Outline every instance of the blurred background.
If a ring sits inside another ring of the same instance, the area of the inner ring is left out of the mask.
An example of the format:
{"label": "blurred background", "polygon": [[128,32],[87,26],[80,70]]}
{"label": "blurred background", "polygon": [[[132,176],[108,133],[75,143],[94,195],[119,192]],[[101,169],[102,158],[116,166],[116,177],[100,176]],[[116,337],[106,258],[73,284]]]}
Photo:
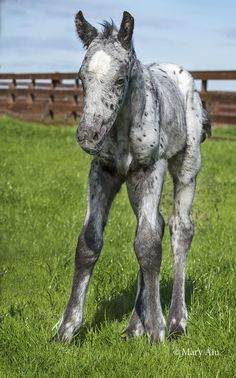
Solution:
{"label": "blurred background", "polygon": [[[135,25],[134,40],[137,55],[142,62],[149,63],[155,61],[176,63],[182,65],[190,70],[231,70],[235,68],[236,54],[236,28],[235,24],[236,4],[235,0],[220,1],[202,0],[195,1],[191,0],[170,0],[162,1],[158,0],[140,1],[122,0],[118,2],[114,0],[43,0],[39,1],[25,0],[0,0],[0,73],[9,72],[58,72],[78,71],[84,52],[82,46],[75,33],[74,18],[77,11],[81,9],[88,20],[99,29],[102,21],[112,18],[116,24],[120,25],[123,9],[128,11],[135,17]],[[218,89],[231,89],[235,88],[235,82],[222,82],[217,84]],[[214,81],[209,89],[214,88]]]}
{"label": "blurred background", "polygon": [[0,113],[31,120],[73,122],[82,114],[82,91],[77,76],[85,52],[76,32],[74,20],[77,12],[82,10],[86,19],[98,29],[102,29],[102,21],[112,19],[119,28],[124,10],[129,11],[135,19],[134,44],[138,58],[144,63],[175,63],[191,71],[203,102],[210,115],[213,122],[229,124],[236,124],[236,28],[235,24],[236,0],[200,0],[196,1],[190,0],[152,0],[146,1],[116,0],[42,0],[38,1],[26,0],[0,0]]}

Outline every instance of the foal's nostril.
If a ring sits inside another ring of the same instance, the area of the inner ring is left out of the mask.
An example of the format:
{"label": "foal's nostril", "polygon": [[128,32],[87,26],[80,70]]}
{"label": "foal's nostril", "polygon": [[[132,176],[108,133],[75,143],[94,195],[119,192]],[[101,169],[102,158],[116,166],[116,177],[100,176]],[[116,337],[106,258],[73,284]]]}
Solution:
{"label": "foal's nostril", "polygon": [[96,132],[93,137],[93,139],[95,142],[98,141],[99,137],[98,133]]}

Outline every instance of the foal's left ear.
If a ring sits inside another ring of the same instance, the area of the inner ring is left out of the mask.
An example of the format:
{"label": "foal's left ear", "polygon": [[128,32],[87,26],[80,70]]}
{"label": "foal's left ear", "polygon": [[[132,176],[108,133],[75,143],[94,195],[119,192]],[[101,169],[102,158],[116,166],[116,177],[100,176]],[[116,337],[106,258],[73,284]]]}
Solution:
{"label": "foal's left ear", "polygon": [[123,13],[123,18],[121,24],[120,29],[118,33],[118,39],[122,45],[125,49],[129,50],[131,46],[133,32],[134,26],[134,19],[131,14],[125,11]]}
{"label": "foal's left ear", "polygon": [[84,45],[87,49],[93,40],[98,34],[98,32],[96,28],[92,26],[89,22],[87,22],[83,15],[82,11],[79,11],[76,16],[75,19],[76,29],[78,34]]}

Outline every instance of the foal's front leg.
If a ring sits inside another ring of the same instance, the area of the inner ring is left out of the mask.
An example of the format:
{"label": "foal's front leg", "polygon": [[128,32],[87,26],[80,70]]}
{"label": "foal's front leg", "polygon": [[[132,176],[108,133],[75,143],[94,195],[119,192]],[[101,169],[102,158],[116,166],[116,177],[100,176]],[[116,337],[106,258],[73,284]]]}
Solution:
{"label": "foal's front leg", "polygon": [[83,312],[83,306],[88,285],[94,266],[99,256],[103,243],[103,233],[111,203],[121,186],[121,180],[116,174],[112,174],[104,168],[95,160],[92,163],[89,178],[88,203],[87,212],[84,224],[78,240],[75,259],[75,266],[73,282],[71,293],[67,306],[60,322],[59,328],[53,339],[59,339],[65,341],[70,341],[76,332],[77,333],[82,324]]}
{"label": "foal's front leg", "polygon": [[162,188],[165,176],[166,164],[166,160],[160,160],[151,167],[147,169],[141,169],[131,174],[127,182],[128,192],[131,203],[137,219],[137,228],[134,246],[136,255],[140,266],[138,288],[135,306],[130,322],[126,331],[127,334],[140,335],[146,332],[151,340],[158,343],[164,339],[166,326],[162,311],[160,299],[159,277],[162,255],[162,247],[161,242],[164,229],[164,223],[159,211],[159,205]]}

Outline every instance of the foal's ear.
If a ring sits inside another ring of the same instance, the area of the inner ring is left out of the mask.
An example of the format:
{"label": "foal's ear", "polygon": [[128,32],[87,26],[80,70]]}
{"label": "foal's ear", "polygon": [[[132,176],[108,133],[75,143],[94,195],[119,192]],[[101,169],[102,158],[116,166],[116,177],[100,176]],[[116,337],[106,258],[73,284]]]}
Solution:
{"label": "foal's ear", "polygon": [[82,11],[79,11],[75,17],[75,23],[77,32],[80,38],[83,43],[84,47],[88,48],[91,43],[96,36],[98,35],[98,33],[97,29],[87,22],[83,15]]}
{"label": "foal's ear", "polygon": [[128,50],[129,48],[130,50],[132,38],[134,26],[134,19],[131,14],[125,11],[123,13],[123,18],[121,24],[120,29],[118,33],[118,39],[124,48]]}

